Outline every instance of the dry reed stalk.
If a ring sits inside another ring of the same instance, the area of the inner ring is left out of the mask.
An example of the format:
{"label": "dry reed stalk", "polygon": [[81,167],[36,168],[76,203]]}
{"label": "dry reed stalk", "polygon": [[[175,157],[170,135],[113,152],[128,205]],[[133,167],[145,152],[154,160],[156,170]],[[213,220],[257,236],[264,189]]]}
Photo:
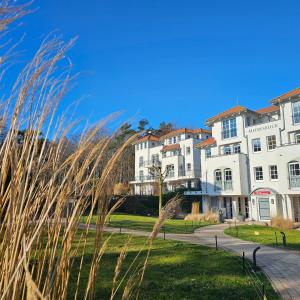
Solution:
{"label": "dry reed stalk", "polygon": [[[7,133],[0,146],[0,299],[68,299],[70,275],[76,262],[79,261],[79,270],[75,286],[75,299],[80,288],[84,290],[85,299],[94,299],[96,277],[99,272],[102,258],[109,244],[109,238],[104,240],[103,235],[105,223],[110,214],[123,202],[122,198],[111,209],[109,204],[117,178],[115,176],[125,151],[137,136],[131,136],[117,148],[112,147],[119,132],[114,135],[105,134],[105,126],[110,118],[84,131],[71,149],[68,136],[75,122],[67,122],[64,115],[59,119],[57,112],[59,104],[68,90],[68,86],[73,79],[70,66],[65,58],[67,51],[73,46],[75,38],[66,43],[59,37],[48,35],[31,61],[27,64],[17,78],[10,95],[0,106],[0,118],[7,127]],[[121,268],[126,256],[129,240],[124,246],[116,265],[111,296],[112,300],[124,282],[125,286],[123,297],[127,299],[138,292],[145,270],[153,240],[157,235],[161,226],[172,210],[173,205],[169,204],[155,226],[147,245],[148,252],[145,259],[139,260],[141,251],[137,255],[126,272],[126,276],[118,280]],[[5,29],[12,22],[28,12],[28,6],[16,6],[13,1],[0,2],[0,31]],[[95,237],[93,241],[93,253],[87,283],[83,284],[81,277],[92,215],[96,210],[97,214]],[[88,205],[91,209],[86,222],[86,230],[78,232],[78,226]]]}

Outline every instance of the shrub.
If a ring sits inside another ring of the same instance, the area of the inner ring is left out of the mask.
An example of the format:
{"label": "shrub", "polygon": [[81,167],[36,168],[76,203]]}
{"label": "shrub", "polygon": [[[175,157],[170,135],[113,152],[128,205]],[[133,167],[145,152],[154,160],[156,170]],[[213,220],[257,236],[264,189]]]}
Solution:
{"label": "shrub", "polygon": [[128,184],[118,183],[116,185],[115,183],[114,190],[114,195],[125,195],[129,193],[130,189],[129,185]]}
{"label": "shrub", "polygon": [[287,219],[284,218],[280,216],[276,216],[271,219],[271,225],[278,228],[283,229],[292,229],[294,226],[293,222],[291,220]]}
{"label": "shrub", "polygon": [[218,214],[212,212],[208,212],[204,214],[188,214],[185,218],[185,220],[192,221],[198,221],[202,222],[205,221],[214,223],[218,223]]}

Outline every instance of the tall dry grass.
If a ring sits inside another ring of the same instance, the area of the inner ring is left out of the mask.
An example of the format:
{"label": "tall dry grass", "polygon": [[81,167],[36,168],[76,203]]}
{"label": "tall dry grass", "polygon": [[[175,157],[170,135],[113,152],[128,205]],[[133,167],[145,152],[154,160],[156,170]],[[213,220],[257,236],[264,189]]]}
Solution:
{"label": "tall dry grass", "polygon": [[278,216],[276,216],[271,219],[271,225],[278,228],[282,230],[287,229],[292,229],[294,228],[294,224],[291,220],[283,218],[284,217]]}
{"label": "tall dry grass", "polygon": [[[63,116],[57,118],[57,112],[60,102],[67,92],[73,75],[65,53],[74,45],[74,40],[65,43],[60,37],[50,35],[43,42],[33,58],[18,75],[9,97],[1,103],[2,139],[0,148],[0,299],[67,299],[69,295],[69,287],[70,277],[76,256],[80,260],[75,289],[75,299],[80,289],[84,289],[84,299],[94,299],[96,278],[100,271],[101,260],[110,240],[103,238],[105,222],[117,206],[121,204],[122,199],[111,209],[109,204],[116,178],[115,174],[119,167],[124,151],[136,137],[132,136],[117,148],[111,147],[118,132],[111,135],[103,134],[106,120],[81,133],[76,144],[69,144],[68,135],[75,124],[70,122]],[[149,252],[143,257],[140,252],[133,261],[123,277],[119,278],[122,265],[128,246],[127,242],[117,262],[111,296],[111,300],[121,291],[123,300],[137,296],[147,263]],[[0,28],[5,36],[7,26],[26,13],[27,6],[16,6],[15,2],[3,1],[0,5]],[[89,269],[88,281],[83,283],[81,275],[84,267],[84,260],[88,236],[91,229],[90,224],[93,211],[97,214],[92,260]],[[164,221],[174,209],[180,199],[174,198],[165,209],[145,247],[150,251],[152,243]],[[89,206],[89,213],[84,231],[77,231],[81,216]],[[79,243],[77,237],[80,232]]]}

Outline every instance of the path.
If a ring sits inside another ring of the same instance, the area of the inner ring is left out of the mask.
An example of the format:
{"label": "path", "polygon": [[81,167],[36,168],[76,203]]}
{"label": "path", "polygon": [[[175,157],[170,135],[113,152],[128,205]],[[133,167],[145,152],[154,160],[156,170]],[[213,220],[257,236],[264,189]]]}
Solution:
{"label": "path", "polygon": [[[215,247],[215,234],[218,238],[218,246],[226,250],[237,253],[241,255],[245,252],[246,257],[252,260],[252,252],[257,246],[261,246],[261,248],[257,253],[257,265],[267,274],[271,281],[273,286],[278,292],[284,300],[287,299],[300,300],[300,253],[294,252],[288,250],[260,245],[256,243],[241,240],[224,234],[224,229],[229,225],[223,224],[215,225],[203,227],[195,230],[194,234],[166,234],[166,238],[168,239]],[[126,229],[122,228],[122,233],[144,236],[149,236],[150,233],[142,231]],[[119,232],[118,228],[107,227],[104,231],[113,232]],[[158,237],[164,237],[161,232]]]}

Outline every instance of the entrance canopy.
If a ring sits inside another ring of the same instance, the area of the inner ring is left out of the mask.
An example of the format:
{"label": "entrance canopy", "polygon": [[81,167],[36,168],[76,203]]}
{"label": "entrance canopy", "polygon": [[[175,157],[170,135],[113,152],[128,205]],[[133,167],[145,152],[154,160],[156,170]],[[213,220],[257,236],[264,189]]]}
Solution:
{"label": "entrance canopy", "polygon": [[265,196],[277,194],[279,193],[273,189],[269,188],[258,188],[254,190],[250,193],[250,196]]}

